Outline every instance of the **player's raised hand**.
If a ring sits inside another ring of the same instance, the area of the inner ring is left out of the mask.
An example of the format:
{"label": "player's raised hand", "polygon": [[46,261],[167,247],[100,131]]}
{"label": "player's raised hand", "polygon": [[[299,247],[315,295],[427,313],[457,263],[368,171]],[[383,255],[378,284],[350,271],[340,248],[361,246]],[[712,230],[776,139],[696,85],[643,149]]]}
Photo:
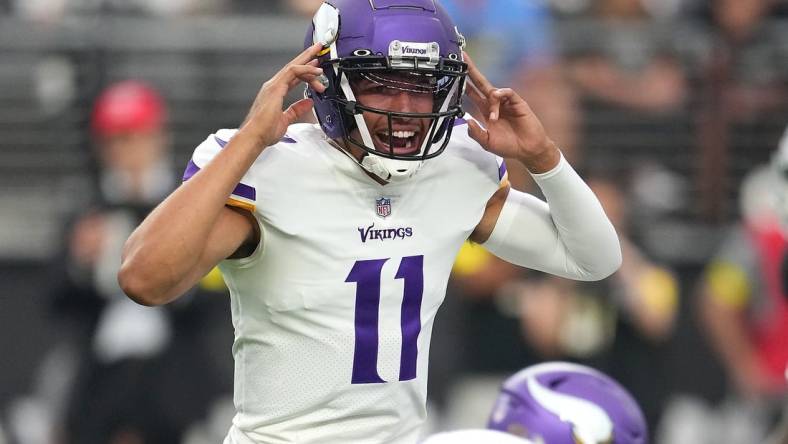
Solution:
{"label": "player's raised hand", "polygon": [[469,82],[466,93],[481,113],[480,120],[484,123],[485,129],[476,121],[469,121],[469,134],[487,150],[500,156],[520,159],[531,172],[539,173],[548,171],[558,164],[561,155],[554,143],[547,135],[541,123],[525,100],[510,88],[497,88],[481,73],[471,58],[465,53],[465,60],[469,66]]}
{"label": "player's raised hand", "polygon": [[313,104],[311,99],[301,99],[283,111],[284,99],[288,92],[302,82],[307,83],[318,92],[323,92],[325,87],[318,78],[324,73],[318,66],[316,58],[323,47],[318,43],[306,49],[264,84],[260,90],[242,127],[246,131],[252,131],[259,140],[262,147],[269,146],[276,143],[284,136],[289,125],[296,122],[300,116],[312,109]]}

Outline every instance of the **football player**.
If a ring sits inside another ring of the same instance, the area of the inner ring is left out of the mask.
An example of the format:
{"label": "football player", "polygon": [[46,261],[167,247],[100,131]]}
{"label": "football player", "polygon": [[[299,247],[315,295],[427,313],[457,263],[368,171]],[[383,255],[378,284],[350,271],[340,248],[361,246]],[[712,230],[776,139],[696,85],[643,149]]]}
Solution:
{"label": "football player", "polygon": [[646,444],[648,440],[648,429],[643,413],[634,398],[617,382],[603,373],[582,365],[560,362],[551,362],[532,366],[520,371],[505,381],[488,423],[488,428],[504,431],[546,444]]}
{"label": "football player", "polygon": [[[622,261],[617,235],[594,195],[562,156],[524,100],[508,88],[495,88],[462,52],[464,38],[436,0],[334,0],[320,7],[308,32],[305,50],[262,86],[241,128],[218,130],[197,147],[185,174],[186,182],[153,211],[127,241],[118,280],[131,299],[148,306],[172,302],[218,262],[230,290],[234,337],[236,415],[224,443],[415,443],[426,414],[427,361],[433,319],[443,299],[455,255],[466,238],[483,244],[493,253],[513,263],[575,279],[602,279],[616,270]],[[503,157],[516,159],[530,169],[548,202],[509,189]],[[286,93],[305,82],[308,96],[282,111]],[[479,121],[464,115],[460,104],[464,90],[479,110]],[[319,124],[295,124],[297,118],[313,109]]]}
{"label": "football player", "polygon": [[[772,157],[771,165],[759,167],[748,173],[740,188],[741,221],[730,229],[715,256],[707,266],[701,281],[698,307],[703,326],[713,348],[727,372],[727,377],[730,387],[726,402],[738,419],[746,415],[750,418],[734,431],[726,432],[717,442],[762,442],[772,421],[782,411],[788,390],[785,371],[788,366],[788,290],[785,285],[788,250],[788,131],[787,129]],[[721,420],[721,430],[734,421]]]}
{"label": "football player", "polygon": [[507,379],[503,385],[488,422],[488,430],[462,430],[434,435],[421,444],[526,444],[530,443],[549,444],[646,444],[648,440],[648,430],[643,413],[634,398],[619,384],[607,375],[587,366],[561,362],[548,362],[526,368]]}

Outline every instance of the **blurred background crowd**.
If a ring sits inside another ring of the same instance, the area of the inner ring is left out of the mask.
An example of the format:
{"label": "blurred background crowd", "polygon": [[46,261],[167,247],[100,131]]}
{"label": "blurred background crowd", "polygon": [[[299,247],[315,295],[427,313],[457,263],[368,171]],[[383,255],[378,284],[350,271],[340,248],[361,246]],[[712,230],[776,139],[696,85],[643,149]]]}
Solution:
{"label": "blurred background crowd", "polygon": [[[502,378],[537,361],[562,359],[588,364],[610,374],[633,392],[645,411],[655,444],[750,444],[764,442],[780,425],[787,399],[788,299],[783,285],[788,266],[782,213],[788,213],[788,54],[788,2],[781,0],[442,0],[468,40],[468,50],[493,82],[514,87],[527,99],[565,153],[594,189],[621,235],[625,262],[618,273],[599,283],[576,283],[520,269],[489,256],[481,246],[467,245],[458,258],[447,298],[436,322],[431,355],[430,404],[432,431],[483,425]],[[77,443],[81,444],[220,443],[232,415],[232,332],[228,298],[220,275],[211,273],[188,297],[161,309],[140,308],[123,296],[115,280],[122,243],[141,218],[177,185],[193,148],[215,129],[237,127],[260,85],[300,50],[309,19],[320,0],[0,0],[0,273],[3,285],[0,309],[0,444]],[[526,172],[508,163],[513,186],[536,192]]]}

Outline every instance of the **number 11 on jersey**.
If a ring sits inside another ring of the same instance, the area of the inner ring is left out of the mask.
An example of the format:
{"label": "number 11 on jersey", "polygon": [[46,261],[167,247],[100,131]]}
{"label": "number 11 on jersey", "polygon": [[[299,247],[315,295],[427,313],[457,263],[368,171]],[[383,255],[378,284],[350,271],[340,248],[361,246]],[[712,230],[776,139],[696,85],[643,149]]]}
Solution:
{"label": "number 11 on jersey", "polygon": [[[382,267],[389,259],[362,260],[355,262],[345,282],[356,282],[355,319],[355,349],[351,384],[375,383],[385,383],[377,373],[379,311],[381,290],[381,275]],[[401,310],[401,321],[402,343],[399,378],[400,382],[416,378],[418,349],[417,342],[421,327],[420,315],[423,292],[423,255],[402,257],[395,279],[404,279],[404,292]]]}

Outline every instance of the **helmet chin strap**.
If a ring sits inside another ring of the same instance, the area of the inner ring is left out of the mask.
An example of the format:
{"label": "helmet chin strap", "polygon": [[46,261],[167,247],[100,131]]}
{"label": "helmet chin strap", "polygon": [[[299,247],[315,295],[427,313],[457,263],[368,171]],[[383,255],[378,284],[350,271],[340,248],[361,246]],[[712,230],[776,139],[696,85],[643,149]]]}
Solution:
{"label": "helmet chin strap", "polygon": [[373,156],[368,153],[364,153],[362,158],[360,162],[358,162],[360,166],[370,173],[375,175],[383,180],[387,182],[391,180],[392,176],[387,168]]}
{"label": "helmet chin strap", "polygon": [[362,159],[359,163],[364,169],[388,182],[396,183],[401,182],[415,175],[422,165],[423,161],[405,161],[385,158],[367,153],[364,153]]}
{"label": "helmet chin strap", "polygon": [[421,167],[424,161],[402,161],[394,159],[388,159],[365,152],[362,155],[361,161],[359,160],[350,152],[335,141],[331,139],[326,138],[327,141],[369,173],[388,183],[399,183],[413,176]]}

